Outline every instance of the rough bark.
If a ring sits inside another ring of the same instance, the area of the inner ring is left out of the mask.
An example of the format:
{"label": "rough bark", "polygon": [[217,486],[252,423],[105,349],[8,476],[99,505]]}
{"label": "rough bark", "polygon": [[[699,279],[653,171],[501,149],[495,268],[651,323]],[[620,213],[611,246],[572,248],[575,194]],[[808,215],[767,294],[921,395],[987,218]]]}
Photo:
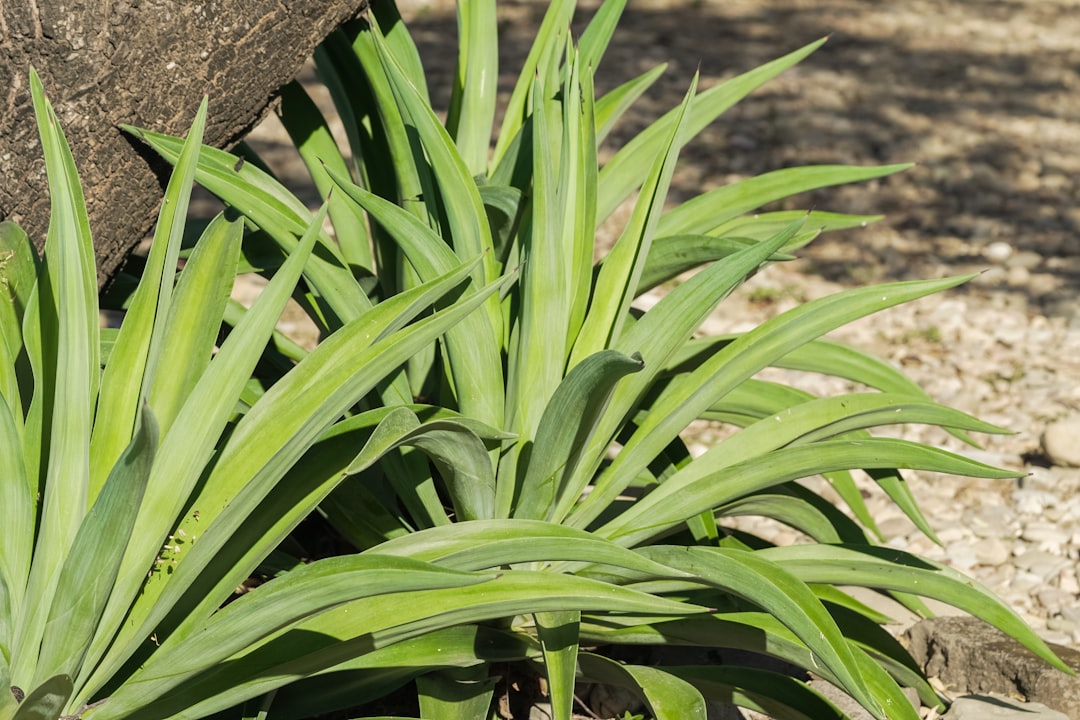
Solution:
{"label": "rough bark", "polygon": [[260,119],[279,88],[293,78],[319,41],[340,24],[366,7],[366,0],[139,0],[0,0],[0,219],[12,219],[21,224],[40,247],[45,237],[48,219],[47,185],[28,87],[28,67],[36,67],[68,137],[83,182],[98,261],[99,286],[107,281],[151,226],[162,191],[163,168],[116,127],[123,122],[174,134],[185,134],[204,93],[209,96],[210,110],[205,142],[223,148],[235,143]]}

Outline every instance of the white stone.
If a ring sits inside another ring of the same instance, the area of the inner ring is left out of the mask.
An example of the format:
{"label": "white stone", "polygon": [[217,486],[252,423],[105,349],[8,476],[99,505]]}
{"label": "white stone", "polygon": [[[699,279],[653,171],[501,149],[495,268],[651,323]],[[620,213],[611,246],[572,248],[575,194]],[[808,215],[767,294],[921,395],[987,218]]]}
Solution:
{"label": "white stone", "polygon": [[946,552],[946,556],[948,560],[948,564],[955,569],[965,573],[978,563],[977,553],[973,546],[966,542],[958,542],[947,545]]}
{"label": "white stone", "polygon": [[1000,241],[996,241],[989,244],[986,248],[984,253],[986,258],[992,262],[1002,264],[1011,257],[1014,251],[1012,246],[1006,242]]}
{"label": "white stone", "polygon": [[1014,562],[1017,566],[1044,582],[1049,580],[1055,576],[1071,562],[1055,554],[1039,550],[1032,550],[1021,555],[1015,557]]}
{"label": "white stone", "polygon": [[974,550],[976,558],[979,564],[989,566],[998,566],[1003,564],[1008,561],[1010,554],[1009,549],[1004,542],[996,538],[990,537],[979,541],[974,544]]}
{"label": "white stone", "polygon": [[1055,465],[1073,467],[1080,467],[1080,415],[1072,415],[1051,423],[1043,433],[1042,442],[1043,448],[1046,454]]}
{"label": "white stone", "polygon": [[1021,532],[1021,538],[1026,541],[1033,543],[1042,544],[1059,547],[1067,543],[1070,536],[1056,526],[1049,523],[1041,522],[1033,522],[1025,526]]}

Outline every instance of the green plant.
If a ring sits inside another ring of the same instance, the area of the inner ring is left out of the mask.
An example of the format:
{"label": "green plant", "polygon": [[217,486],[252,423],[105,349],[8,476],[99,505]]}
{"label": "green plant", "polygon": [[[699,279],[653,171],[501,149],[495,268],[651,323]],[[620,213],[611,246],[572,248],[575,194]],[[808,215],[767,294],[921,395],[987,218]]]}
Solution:
{"label": "green plant", "polygon": [[[243,221],[230,211],[211,221],[177,276],[176,268],[206,112],[200,107],[168,187],[148,263],[118,331],[100,330],[91,238],[75,164],[36,73],[30,83],[49,179],[53,213],[42,259],[16,224],[0,223],[0,418],[0,682],[0,719],[200,717],[228,711],[249,713],[239,704],[374,647],[420,647],[448,635],[461,642],[470,631],[492,658],[522,655],[519,641],[504,633],[480,634],[458,626],[534,610],[536,572],[461,571],[405,557],[366,553],[280,567],[270,581],[229,603],[239,586],[337,483],[360,449],[356,441],[390,412],[350,413],[348,423],[333,424],[406,361],[497,292],[498,283],[463,291],[477,262],[466,261],[371,308],[278,377],[273,387],[253,395],[249,382],[290,293],[310,260],[326,210],[315,214],[259,299],[215,348],[240,254]],[[687,613],[687,604],[568,575],[541,605],[555,612],[615,606],[630,612]],[[449,412],[436,412],[433,419],[446,434],[497,442],[504,434]],[[644,560],[625,550],[622,561],[639,568]]]}
{"label": "green plant", "polygon": [[[742,648],[777,657],[827,678],[879,718],[917,718],[897,683],[914,687],[928,705],[941,702],[901,647],[879,625],[888,619],[839,590],[838,585],[872,586],[921,611],[917,596],[933,597],[977,615],[1012,635],[1059,669],[1065,667],[1016,615],[990,593],[949,568],[873,544],[875,529],[849,471],[864,469],[923,531],[934,537],[899,471],[910,468],[985,477],[1011,474],[931,447],[872,436],[868,430],[900,421],[941,425],[960,435],[999,429],[937,404],[887,364],[820,338],[856,318],[959,284],[964,278],[864,287],[805,304],[737,337],[694,337],[697,327],[746,276],[787,257],[822,231],[856,226],[875,219],[820,212],[747,213],[801,191],[887,175],[903,168],[807,167],[779,171],[709,192],[666,211],[665,198],[679,151],[687,140],[749,92],[819,47],[813,44],[701,93],[693,83],[682,104],[641,133],[600,169],[596,145],[659,73],[652,71],[596,99],[592,80],[625,2],[605,1],[576,45],[566,36],[575,3],[552,2],[523,69],[491,151],[497,55],[494,0],[458,5],[460,44],[453,99],[444,125],[432,110],[418,54],[392,2],[374,3],[371,16],[330,37],[315,57],[349,132],[352,164],[333,143],[321,114],[297,84],[283,91],[281,115],[326,202],[335,238],[250,155],[203,148],[194,174],[252,224],[240,266],[278,277],[295,263],[300,234],[313,244],[296,296],[325,334],[311,355],[282,339],[266,351],[262,370],[245,389],[246,412],[229,441],[270,412],[303,414],[300,373],[321,357],[324,374],[346,359],[342,335],[464,266],[471,279],[452,305],[416,322],[418,326],[471,306],[407,352],[393,368],[341,398],[306,437],[314,443],[279,489],[310,475],[321,479],[320,514],[366,558],[390,556],[460,572],[502,574],[473,587],[482,596],[501,583],[521,594],[485,614],[461,612],[446,623],[366,637],[358,631],[372,600],[343,603],[293,627],[326,638],[320,667],[301,650],[295,665],[317,674],[276,691],[268,712],[283,719],[357,705],[413,681],[425,718],[482,717],[493,704],[495,663],[519,661],[545,673],[556,718],[570,718],[575,680],[627,686],[640,694],[656,718],[704,717],[706,698],[727,700],[784,717],[843,717],[843,713],[798,680],[750,667],[623,664],[581,646],[651,644]],[[876,391],[821,399],[753,376],[768,365],[845,376]],[[770,516],[803,531],[814,543],[780,548],[724,529],[723,518],[738,515]],[[701,457],[691,459],[681,434],[699,417],[742,428]],[[260,678],[230,697],[279,686],[280,673],[242,655],[209,674],[224,683],[232,673]],[[636,192],[633,213],[617,242],[593,265],[596,225]],[[817,473],[830,478],[855,520],[794,481]],[[638,295],[699,265],[646,313],[631,305]],[[173,163],[182,156],[181,140],[134,128],[136,134]],[[198,622],[214,622],[219,593],[170,628],[169,640]],[[613,593],[606,607],[569,594],[579,581]],[[416,593],[397,621],[425,613],[428,594]],[[248,572],[270,551],[269,541],[244,557]],[[176,572],[197,571],[196,547],[180,559]],[[167,689],[180,696],[202,681],[178,678]],[[647,610],[630,610],[629,590]],[[172,532],[195,527],[189,515]],[[233,306],[229,322],[246,316]]]}

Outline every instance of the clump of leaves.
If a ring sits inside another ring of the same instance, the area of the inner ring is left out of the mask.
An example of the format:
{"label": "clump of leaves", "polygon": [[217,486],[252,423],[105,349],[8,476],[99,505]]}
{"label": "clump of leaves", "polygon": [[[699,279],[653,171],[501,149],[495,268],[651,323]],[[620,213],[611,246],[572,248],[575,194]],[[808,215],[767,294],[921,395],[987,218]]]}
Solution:
{"label": "clump of leaves", "polygon": [[[53,213],[42,259],[24,232],[12,223],[0,223],[0,508],[0,719],[205,717],[220,712],[247,717],[243,702],[358,656],[375,662],[373,676],[401,675],[383,649],[436,655],[440,642],[465,643],[493,659],[530,652],[516,637],[467,626],[537,609],[536,585],[555,589],[538,606],[556,612],[615,607],[630,613],[687,613],[696,606],[569,574],[554,580],[534,570],[469,571],[386,553],[357,554],[279,568],[278,576],[231,602],[235,590],[338,483],[370,433],[390,411],[349,412],[404,363],[498,292],[499,283],[465,289],[478,263],[467,260],[370,308],[281,375],[267,392],[250,393],[250,381],[280,314],[316,247],[326,209],[311,216],[263,293],[217,346],[242,247],[243,220],[231,211],[212,220],[177,274],[176,268],[206,115],[205,102],[179,152],[145,271],[119,330],[100,330],[93,247],[75,163],[36,73],[30,83],[49,179]],[[505,433],[443,412],[439,426],[446,432],[496,443]],[[622,549],[622,564],[643,568],[641,557]]]}
{"label": "clump of leaves", "polygon": [[[304,227],[315,237],[297,296],[325,336],[312,355],[284,342],[267,350],[267,367],[294,368],[280,378],[267,372],[246,388],[253,404],[238,433],[299,370],[342,345],[341,334],[464,266],[471,280],[452,307],[417,322],[430,322],[464,303],[476,307],[433,338],[416,343],[395,367],[333,405],[340,418],[299,461],[295,476],[348,477],[318,503],[321,515],[362,553],[420,561],[453,571],[505,573],[476,591],[507,582],[533,598],[531,608],[508,602],[495,624],[461,613],[454,629],[393,633],[362,643],[351,637],[355,615],[331,610],[304,627],[343,644],[332,670],[278,691],[269,712],[283,718],[356,705],[414,680],[425,718],[482,717],[492,708],[496,662],[519,661],[546,676],[555,718],[570,718],[576,680],[630,687],[658,718],[704,718],[706,699],[723,700],[784,717],[844,717],[841,711],[798,680],[752,667],[627,665],[581,647],[617,644],[686,645],[752,650],[812,671],[848,693],[877,718],[918,718],[898,686],[913,686],[927,705],[941,702],[904,650],[879,626],[888,619],[845,593],[839,586],[873,587],[922,612],[917,596],[936,598],[987,620],[1059,668],[1065,667],[1015,614],[983,587],[945,566],[875,544],[876,529],[850,472],[862,469],[927,535],[934,536],[902,476],[906,468],[990,478],[1011,474],[926,445],[872,436],[872,428],[906,422],[936,424],[960,435],[999,429],[932,401],[892,366],[821,338],[844,323],[962,283],[966,277],[862,287],[804,304],[738,336],[699,337],[697,328],[745,278],[792,254],[823,231],[857,226],[876,219],[816,211],[751,213],[762,206],[806,190],[889,175],[904,166],[790,168],[722,187],[667,210],[666,197],[684,143],[748,93],[818,49],[819,41],[700,93],[695,78],[684,100],[600,165],[597,150],[612,126],[660,73],[657,68],[597,98],[593,78],[625,2],[604,1],[577,42],[567,34],[575,3],[551,2],[497,130],[493,133],[498,58],[495,2],[458,4],[459,52],[453,97],[445,123],[433,112],[418,52],[392,2],[374,3],[371,15],[334,34],[315,56],[349,134],[351,161],[333,142],[324,119],[299,84],[284,90],[280,114],[329,209],[334,238],[250,155],[203,148],[196,179],[245,216],[255,230],[243,242],[247,266],[274,277],[293,261]],[[769,365],[840,376],[864,385],[868,391],[823,399],[754,376]],[[725,519],[743,514],[770,517],[802,531],[813,543],[783,548],[725,528]],[[683,437],[688,424],[705,417],[739,430],[700,457],[691,457]],[[597,248],[597,226],[629,199],[634,209],[612,248]],[[612,593],[606,608],[566,599],[567,588],[585,580]],[[825,475],[848,506],[849,516],[796,481]],[[180,140],[138,129],[137,135],[172,162],[181,154]],[[642,293],[696,268],[646,311],[633,306]],[[657,605],[639,613],[616,600],[629,590],[648,594]],[[302,409],[273,405],[287,416]]]}

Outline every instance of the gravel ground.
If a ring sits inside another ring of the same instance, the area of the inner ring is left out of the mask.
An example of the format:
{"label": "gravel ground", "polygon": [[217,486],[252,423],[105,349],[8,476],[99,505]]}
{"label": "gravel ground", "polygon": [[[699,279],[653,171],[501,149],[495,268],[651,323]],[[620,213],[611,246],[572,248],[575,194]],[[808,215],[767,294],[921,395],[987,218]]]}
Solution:
{"label": "gravel ground", "polygon": [[[1014,432],[985,438],[982,449],[965,448],[944,433],[922,428],[903,428],[901,436],[943,446],[1016,471],[1020,479],[1004,482],[911,475],[912,488],[944,546],[930,543],[868,483],[868,502],[890,544],[948,563],[989,585],[1051,641],[1080,647],[1080,474],[1072,416],[1080,409],[1080,315],[1075,298],[1080,275],[1080,192],[1080,2],[1070,0],[865,2],[861,0],[638,0],[631,3],[598,76],[601,91],[662,62],[670,62],[666,76],[611,138],[614,147],[679,101],[696,67],[704,88],[827,34],[831,38],[821,50],[727,113],[688,148],[672,194],[676,200],[755,174],[798,164],[917,162],[914,169],[876,182],[812,193],[786,205],[858,213],[883,213],[886,220],[863,229],[820,238],[797,261],[768,269],[724,304],[708,330],[747,329],[800,302],[868,282],[982,273],[958,290],[894,309],[836,332],[832,337],[872,351],[900,366],[935,398]],[[412,0],[408,21],[430,72],[434,101],[445,105],[454,58],[452,2]],[[502,68],[518,68],[546,2],[504,2]],[[262,153],[283,151],[280,136],[268,122],[252,137]],[[848,389],[840,382],[804,377],[794,381],[817,394]],[[776,525],[763,531],[782,543],[799,540],[791,530]],[[504,73],[499,84],[507,95],[515,76]],[[694,440],[708,442],[707,427]]]}

